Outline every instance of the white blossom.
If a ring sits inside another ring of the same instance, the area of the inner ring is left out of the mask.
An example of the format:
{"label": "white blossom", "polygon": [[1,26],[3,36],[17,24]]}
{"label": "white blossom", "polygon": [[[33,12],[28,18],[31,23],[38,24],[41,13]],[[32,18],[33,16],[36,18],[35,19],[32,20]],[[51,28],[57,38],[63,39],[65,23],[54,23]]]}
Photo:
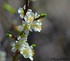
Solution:
{"label": "white blossom", "polygon": [[23,58],[28,58],[32,61],[33,61],[33,49],[28,45],[24,47],[20,50],[20,53],[25,57]]}
{"label": "white blossom", "polygon": [[17,51],[20,47],[18,41],[14,42],[11,43],[12,48],[12,52],[16,52],[16,49]]}
{"label": "white blossom", "polygon": [[31,48],[27,42],[22,40],[18,41],[17,40],[14,44],[13,42],[12,49],[13,51],[14,49],[13,53],[14,52],[18,49],[20,51],[20,55],[21,53],[24,57],[25,58],[30,58],[28,59],[33,60],[33,48]]}
{"label": "white blossom", "polygon": [[37,20],[38,21],[34,21],[32,25],[32,29],[35,31],[40,32],[42,28],[42,22],[40,22]]}
{"label": "white blossom", "polygon": [[31,9],[29,9],[26,14],[24,18],[26,22],[31,23],[34,19],[34,14]]}
{"label": "white blossom", "polygon": [[34,21],[31,23],[25,23],[25,25],[23,24],[25,28],[24,32],[27,34],[29,34],[29,31],[33,32],[31,31],[33,30],[39,32],[41,31],[42,27],[42,22],[41,22],[37,20],[38,21]]}
{"label": "white blossom", "polygon": [[27,34],[29,34],[29,31],[32,31],[31,27],[31,23],[24,21],[23,21],[22,25],[24,28],[24,32]]}
{"label": "white blossom", "polygon": [[18,14],[19,13],[21,18],[23,19],[24,15],[24,9],[23,8],[19,8],[18,10]]}

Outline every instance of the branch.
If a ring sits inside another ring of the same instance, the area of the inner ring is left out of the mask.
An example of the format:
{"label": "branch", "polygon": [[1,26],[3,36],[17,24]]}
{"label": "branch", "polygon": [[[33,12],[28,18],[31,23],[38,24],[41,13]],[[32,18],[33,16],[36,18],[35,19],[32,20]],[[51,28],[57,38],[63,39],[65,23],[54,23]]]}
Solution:
{"label": "branch", "polygon": [[13,57],[13,61],[17,61],[18,54],[21,52],[17,51],[16,51],[14,56]]}
{"label": "branch", "polygon": [[25,3],[26,7],[24,12],[24,16],[29,8],[29,0],[25,0]]}

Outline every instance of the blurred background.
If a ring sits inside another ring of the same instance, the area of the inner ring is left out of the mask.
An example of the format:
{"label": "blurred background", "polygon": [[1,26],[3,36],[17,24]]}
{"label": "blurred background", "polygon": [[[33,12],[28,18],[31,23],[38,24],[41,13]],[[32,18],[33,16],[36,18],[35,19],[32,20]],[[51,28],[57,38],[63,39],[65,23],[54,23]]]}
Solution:
{"label": "blurred background", "polygon": [[[44,13],[48,15],[43,19],[42,23],[43,23],[42,27],[42,31],[40,33],[34,32],[30,33],[29,37],[28,40],[29,38],[29,43],[32,44],[32,43],[38,45],[34,48],[35,52],[34,61],[55,61],[55,59],[57,59],[60,61],[70,61],[70,0],[32,0],[34,1],[30,2],[30,5],[33,10],[34,11],[38,12],[40,15],[40,13]],[[17,11],[19,7],[23,7],[24,3],[24,0],[0,0],[0,61],[12,61],[12,57],[14,53],[11,52],[11,47],[10,45],[13,40],[14,39],[11,39],[7,38],[5,34],[9,31],[10,31],[15,35],[17,34],[12,27],[13,27],[15,23],[15,25],[21,24],[21,18],[20,18],[18,13],[17,12]],[[7,3],[14,9],[10,12],[6,10],[4,5]],[[25,59],[20,55],[19,55],[18,59],[20,59],[22,61],[29,61],[31,60]],[[60,60],[58,59],[62,59],[63,60]]]}

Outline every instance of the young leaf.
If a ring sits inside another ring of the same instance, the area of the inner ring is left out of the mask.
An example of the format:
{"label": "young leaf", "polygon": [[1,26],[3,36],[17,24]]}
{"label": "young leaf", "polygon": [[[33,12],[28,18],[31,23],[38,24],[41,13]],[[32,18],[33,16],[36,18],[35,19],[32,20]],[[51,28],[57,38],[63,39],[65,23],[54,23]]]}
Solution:
{"label": "young leaf", "polygon": [[14,14],[15,11],[14,8],[9,5],[10,4],[5,3],[3,7],[5,7],[3,8],[12,14]]}
{"label": "young leaf", "polygon": [[37,20],[45,17],[47,14],[40,14],[40,16],[34,20]]}
{"label": "young leaf", "polygon": [[12,35],[9,31],[6,35],[7,36],[10,38],[12,37]]}
{"label": "young leaf", "polygon": [[30,45],[34,47],[37,45],[35,44]]}
{"label": "young leaf", "polygon": [[40,14],[40,18],[42,18],[46,16],[48,14]]}

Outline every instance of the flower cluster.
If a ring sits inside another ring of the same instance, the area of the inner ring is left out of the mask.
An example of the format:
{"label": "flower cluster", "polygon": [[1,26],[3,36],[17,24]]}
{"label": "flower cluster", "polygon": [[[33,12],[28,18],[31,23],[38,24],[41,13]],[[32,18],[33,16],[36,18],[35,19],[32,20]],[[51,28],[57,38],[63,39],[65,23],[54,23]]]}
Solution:
{"label": "flower cluster", "polygon": [[[17,40],[13,43],[12,44],[12,51],[15,52],[18,50],[20,53],[21,54],[25,57],[23,58],[28,58],[32,61],[33,61],[33,57],[34,53],[33,46],[32,45],[30,46],[27,41],[27,40],[29,33],[30,32],[35,31],[36,32],[40,32],[42,28],[42,18],[45,17],[45,14],[38,15],[36,11],[36,13],[32,13],[34,12],[30,9],[29,8],[25,14],[26,5],[25,7],[25,4],[23,8],[19,8],[18,11],[19,14],[22,19],[23,19],[22,24],[17,26],[16,30],[20,32],[18,33],[20,33],[18,37],[14,38]],[[13,35],[9,33],[7,34],[10,38],[13,37]]]}
{"label": "flower cluster", "polygon": [[20,51],[20,55],[21,54],[25,57],[23,58],[28,58],[32,61],[33,61],[33,57],[34,53],[33,50],[33,46],[29,46],[29,44],[24,40],[19,40],[21,41],[17,41],[14,43],[12,45],[13,48],[12,49],[13,52],[17,52],[15,51],[18,50]]}
{"label": "flower cluster", "polygon": [[31,9],[28,9],[27,13],[25,14],[27,15],[21,14],[24,12],[23,8],[19,8],[18,13],[19,13],[21,18],[25,20],[24,22],[23,20],[22,26],[19,26],[19,30],[21,31],[25,30],[24,31],[28,30],[29,31],[35,30],[34,31],[40,32],[42,28],[41,25],[42,27],[42,20],[41,22],[42,18],[40,18],[36,20],[36,18],[40,17],[41,16],[37,14],[37,12],[34,14]]}

